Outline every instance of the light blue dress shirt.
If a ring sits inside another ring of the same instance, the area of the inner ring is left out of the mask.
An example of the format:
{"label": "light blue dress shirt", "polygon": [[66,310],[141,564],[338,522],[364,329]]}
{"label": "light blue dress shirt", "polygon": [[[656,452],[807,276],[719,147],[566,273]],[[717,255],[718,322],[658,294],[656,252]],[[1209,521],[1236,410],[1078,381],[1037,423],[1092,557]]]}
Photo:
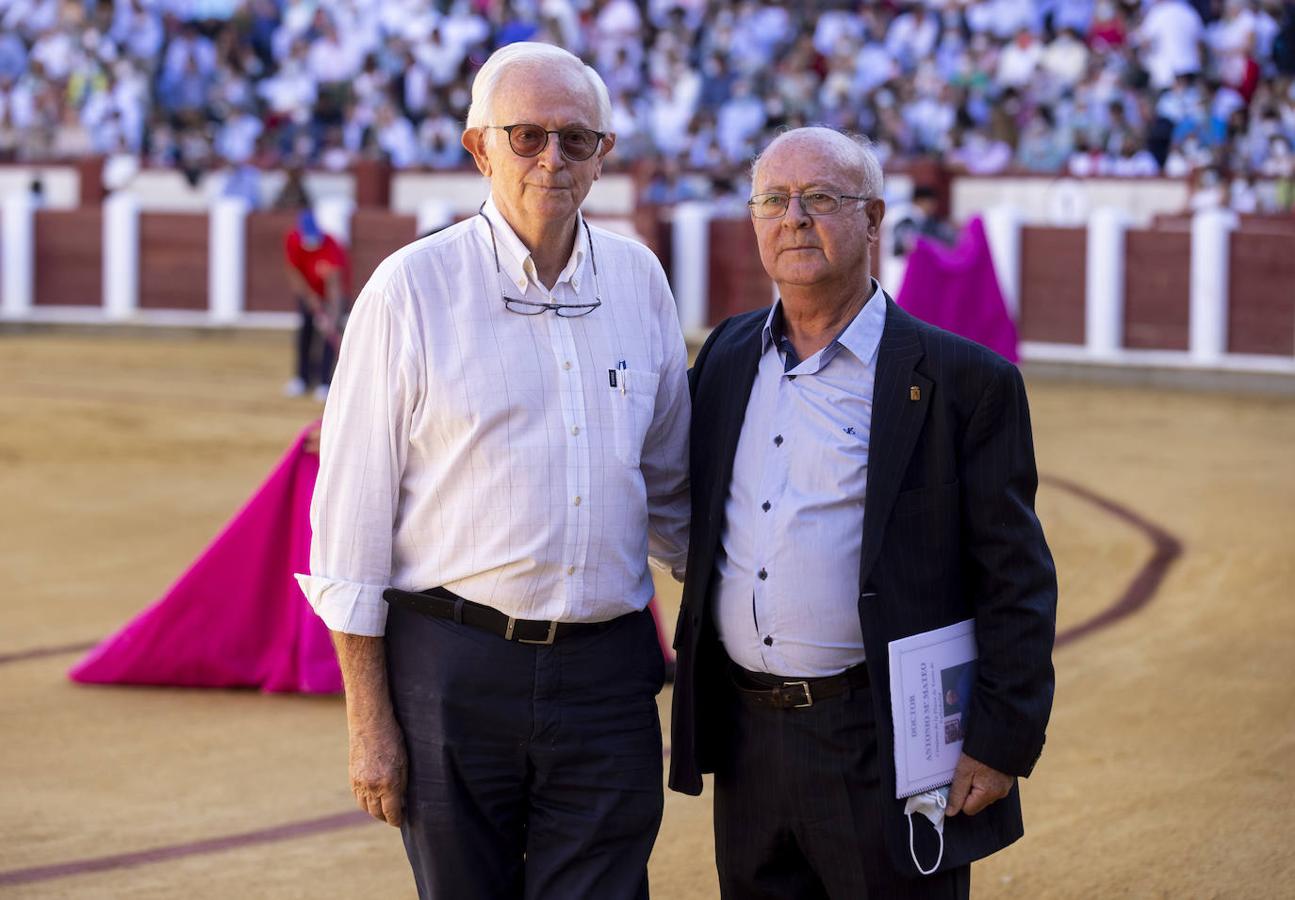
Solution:
{"label": "light blue dress shirt", "polygon": [[716,619],[719,635],[731,660],[748,670],[802,678],[831,676],[863,661],[865,655],[857,609],[858,582],[877,354],[885,322],[885,298],[874,278],[871,298],[834,341],[800,362],[783,332],[781,301],[775,304],[763,328],[761,355],[735,456],[718,564]]}

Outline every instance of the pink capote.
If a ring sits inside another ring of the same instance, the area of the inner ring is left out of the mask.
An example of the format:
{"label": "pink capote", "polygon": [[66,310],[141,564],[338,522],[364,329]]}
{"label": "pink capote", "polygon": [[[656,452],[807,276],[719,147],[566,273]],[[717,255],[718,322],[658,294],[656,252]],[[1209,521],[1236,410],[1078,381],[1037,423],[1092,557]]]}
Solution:
{"label": "pink capote", "polygon": [[[303,430],[263,485],[188,570],[162,598],[117,633],[102,642],[68,674],[78,682],[196,687],[255,687],[268,692],[330,693],[342,690],[341,676],[327,628],[308,605],[292,574],[309,571],[310,537],[309,508],[319,467],[318,456],[303,449],[312,425]],[[653,597],[651,607],[664,657],[672,658]]]}
{"label": "pink capote", "polygon": [[116,634],[106,639],[68,674],[78,682],[211,687],[255,687],[268,692],[328,693],[342,690],[341,675],[325,624],[312,611],[292,575],[309,571],[310,540],[309,507],[319,465],[318,456],[303,449],[310,427],[302,432],[262,486],[187,571],[163,597]]}
{"label": "pink capote", "polygon": [[977,216],[968,222],[956,246],[949,247],[925,238],[919,238],[908,260],[906,273],[896,299],[899,305],[922,320],[980,343],[1014,363],[1019,362],[1016,325],[1009,314],[996,276],[982,220]]}

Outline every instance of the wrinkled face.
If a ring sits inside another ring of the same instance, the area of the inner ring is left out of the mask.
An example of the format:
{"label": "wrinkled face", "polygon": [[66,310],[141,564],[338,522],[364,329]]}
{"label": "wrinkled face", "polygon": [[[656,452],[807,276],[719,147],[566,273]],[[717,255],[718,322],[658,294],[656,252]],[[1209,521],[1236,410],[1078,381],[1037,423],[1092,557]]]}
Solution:
{"label": "wrinkled face", "polygon": [[[546,147],[536,156],[527,158],[512,152],[506,131],[491,129],[469,129],[463,136],[464,146],[471,152],[480,171],[490,180],[494,200],[509,223],[557,224],[573,217],[601,172],[602,160],[614,144],[614,135],[608,135],[591,158],[572,162],[561,155],[556,134],[549,135]],[[493,94],[489,125],[504,126],[526,123],[555,131],[573,126],[599,130],[597,98],[586,80],[573,69],[517,65],[503,72]]]}
{"label": "wrinkled face", "polygon": [[[752,219],[764,269],[778,285],[812,286],[857,281],[863,285],[869,277],[869,243],[878,240],[885,204],[879,199],[864,201],[844,200],[835,214],[812,216],[805,214],[797,196],[793,198],[784,217],[776,219]],[[864,196],[861,174],[837,155],[822,137],[786,138],[763,155],[751,193],[779,192],[794,195],[815,191]]]}

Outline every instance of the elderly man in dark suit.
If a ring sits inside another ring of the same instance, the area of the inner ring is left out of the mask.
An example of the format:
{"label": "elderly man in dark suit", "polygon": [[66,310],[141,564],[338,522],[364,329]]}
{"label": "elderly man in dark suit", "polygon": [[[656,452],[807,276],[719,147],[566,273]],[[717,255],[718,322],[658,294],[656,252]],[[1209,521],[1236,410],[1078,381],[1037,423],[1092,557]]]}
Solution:
{"label": "elderly man in dark suit", "polygon": [[[774,307],[730,318],[714,330],[691,371],[695,424],[691,441],[692,533],[679,627],[670,784],[678,792],[701,793],[702,773],[714,771],[716,853],[722,894],[733,898],[967,897],[970,863],[1018,839],[1023,830],[1016,777],[1029,775],[1042,749],[1054,688],[1055,569],[1033,506],[1037,482],[1025,389],[1016,367],[980,346],[919,321],[899,309],[870,275],[870,254],[885,211],[879,164],[866,145],[827,128],[803,128],[780,135],[755,163],[750,207],[762,261],[780,291]],[[928,824],[912,848],[904,801],[896,799],[887,656],[888,641],[974,618],[979,662],[965,722],[963,750],[948,799],[941,863],[933,875],[921,876],[940,850]]]}

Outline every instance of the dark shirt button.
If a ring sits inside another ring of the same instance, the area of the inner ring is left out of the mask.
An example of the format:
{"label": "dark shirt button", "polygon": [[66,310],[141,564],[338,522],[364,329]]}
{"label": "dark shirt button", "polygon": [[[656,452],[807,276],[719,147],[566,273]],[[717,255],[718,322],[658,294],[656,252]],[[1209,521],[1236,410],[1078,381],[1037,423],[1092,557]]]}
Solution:
{"label": "dark shirt button", "polygon": [[795,380],[797,376],[793,374],[791,374],[787,376],[790,381],[794,381]]}
{"label": "dark shirt button", "polygon": [[783,442],[783,438],[780,434],[775,436],[774,440],[775,446],[780,446]]}
{"label": "dark shirt button", "polygon": [[767,579],[768,575],[767,571],[763,567],[757,574],[758,578],[763,581]]}
{"label": "dark shirt button", "polygon": [[763,502],[761,507],[763,511],[769,511],[771,507],[770,502],[766,500],[767,501]]}
{"label": "dark shirt button", "polygon": [[762,642],[767,646],[772,646],[773,640],[771,636],[766,636]]}

